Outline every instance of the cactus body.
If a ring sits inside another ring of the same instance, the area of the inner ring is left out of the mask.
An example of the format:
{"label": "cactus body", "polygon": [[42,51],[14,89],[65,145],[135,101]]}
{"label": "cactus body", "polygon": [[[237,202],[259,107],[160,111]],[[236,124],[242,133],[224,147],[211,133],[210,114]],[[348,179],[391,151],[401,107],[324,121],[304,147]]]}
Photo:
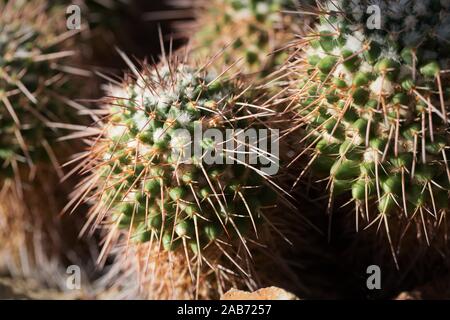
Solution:
{"label": "cactus body", "polygon": [[[203,267],[215,265],[216,257],[225,256],[234,261],[226,251],[240,251],[245,256],[250,254],[248,239],[254,238],[259,226],[264,220],[264,210],[275,207],[276,194],[265,182],[255,166],[239,163],[227,164],[231,158],[225,150],[236,147],[222,144],[207,132],[226,135],[226,129],[247,129],[258,115],[249,111],[245,104],[238,102],[239,91],[233,82],[224,80],[212,73],[181,64],[164,61],[157,67],[144,66],[143,71],[134,73],[138,80],[128,77],[121,86],[113,86],[106,100],[107,121],[100,128],[104,135],[94,142],[87,155],[91,174],[81,186],[79,194],[81,198],[89,196],[83,190],[90,188],[96,201],[91,211],[98,221],[108,223],[111,239],[120,238],[120,229],[125,234],[129,245],[137,246],[145,244],[154,250],[185,256],[187,263],[200,268],[202,259],[213,259]],[[217,162],[209,162],[205,159],[208,152],[215,153]],[[236,133],[232,133],[230,140],[238,140]],[[235,267],[244,262],[242,256],[240,262],[231,263]],[[201,148],[200,153],[194,151],[196,147]],[[237,273],[244,269],[237,267]]]}
{"label": "cactus body", "polygon": [[[297,65],[304,78],[296,81],[296,95],[299,99],[298,111],[306,129],[305,141],[312,152],[308,167],[318,179],[328,178],[332,199],[344,193],[349,194],[356,205],[357,214],[369,218],[369,223],[376,218],[388,227],[390,220],[416,221],[428,242],[427,233],[432,226],[437,227],[449,208],[449,184],[450,174],[448,161],[449,153],[449,79],[446,71],[450,66],[449,42],[450,14],[448,1],[328,1],[318,15],[320,20],[301,56]],[[374,27],[367,10],[368,6],[376,3],[381,10],[380,29]]]}

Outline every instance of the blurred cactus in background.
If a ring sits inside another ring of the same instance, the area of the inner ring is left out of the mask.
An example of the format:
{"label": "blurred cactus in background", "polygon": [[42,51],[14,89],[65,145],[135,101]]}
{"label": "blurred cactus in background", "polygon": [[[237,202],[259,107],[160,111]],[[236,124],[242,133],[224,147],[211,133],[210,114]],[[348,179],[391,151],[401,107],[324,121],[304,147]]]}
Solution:
{"label": "blurred cactus in background", "polygon": [[0,110],[0,154],[1,168],[0,175],[2,179],[13,178],[20,182],[21,177],[35,174],[34,166],[41,162],[52,163],[57,167],[54,144],[61,134],[58,134],[58,123],[64,121],[71,122],[76,112],[64,102],[64,92],[70,92],[70,84],[62,71],[65,67],[62,60],[75,54],[65,43],[73,34],[65,29],[65,11],[61,8],[48,8],[46,2],[36,0],[31,2],[11,1],[1,4],[1,22],[0,41],[1,45],[0,84],[1,88],[0,95],[2,106]]}
{"label": "blurred cactus in background", "polygon": [[[180,24],[179,30],[192,40],[192,58],[201,60],[211,58],[211,52],[218,56],[213,61],[219,68],[226,68],[236,64],[235,70],[239,70],[242,75],[255,75],[259,77],[262,73],[267,74],[273,72],[283,62],[285,55],[280,49],[287,45],[289,41],[295,39],[296,33],[301,31],[305,20],[298,19],[299,15],[295,11],[295,0],[218,0],[208,1],[198,0],[193,2],[195,21],[186,27],[186,23]],[[192,36],[187,32],[193,32]]]}
{"label": "blurred cactus in background", "polygon": [[87,110],[71,99],[76,93],[81,95],[80,75],[87,76],[89,73],[77,67],[76,49],[73,51],[75,31],[67,31],[65,6],[52,6],[46,1],[39,0],[27,1],[0,1],[0,201],[0,271],[18,275],[34,276],[50,285],[61,285],[64,281],[56,276],[56,270],[62,271],[63,260],[70,256],[75,259],[76,224],[72,218],[68,217],[61,220],[58,215],[65,201],[64,189],[68,188],[59,186],[59,181],[63,174],[60,164],[80,146],[80,142],[65,143],[59,142],[60,138],[69,133],[66,129],[70,129],[83,121],[79,113]]}

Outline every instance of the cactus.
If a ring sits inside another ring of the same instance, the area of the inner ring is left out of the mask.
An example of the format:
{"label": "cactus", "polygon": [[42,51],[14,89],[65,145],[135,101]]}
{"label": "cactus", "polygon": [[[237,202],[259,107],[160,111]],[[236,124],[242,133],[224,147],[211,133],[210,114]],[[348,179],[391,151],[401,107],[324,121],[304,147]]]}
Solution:
{"label": "cactus", "polygon": [[283,51],[275,51],[283,47],[294,38],[296,24],[294,23],[296,15],[288,14],[282,10],[295,9],[294,0],[215,0],[204,3],[199,1],[200,9],[196,9],[200,12],[197,21],[196,32],[193,37],[193,57],[201,59],[209,56],[211,52],[215,53],[227,48],[215,61],[218,66],[231,66],[238,62],[240,72],[245,75],[262,73],[266,74],[275,70],[283,61]]}
{"label": "cactus", "polygon": [[[227,257],[233,264],[238,265],[227,251],[240,250],[241,254],[250,256],[249,240],[257,235],[258,226],[265,220],[265,210],[275,206],[276,194],[266,182],[268,178],[255,166],[244,163],[226,164],[232,157],[215,137],[206,135],[206,129],[214,129],[216,134],[225,133],[227,129],[247,129],[257,119],[262,123],[264,114],[260,114],[240,101],[244,95],[233,81],[223,79],[210,72],[184,64],[165,60],[157,67],[144,66],[141,72],[125,57],[134,73],[135,79],[129,75],[121,86],[112,86],[105,105],[106,120],[99,129],[102,133],[101,137],[94,140],[85,157],[86,161],[82,171],[90,170],[90,174],[79,187],[73,202],[95,198],[91,211],[95,222],[109,225],[109,241],[105,246],[104,252],[114,246],[109,242],[120,237],[120,229],[126,236],[128,244],[135,245],[150,244],[150,248],[182,255],[200,269],[203,260],[211,257],[207,253]],[[215,154],[220,159],[217,164],[205,161],[207,152]],[[186,146],[193,145],[195,152],[196,144],[201,153],[186,151]],[[239,141],[235,131],[229,139]]]}
{"label": "cactus", "polygon": [[[417,225],[417,231],[423,235],[427,242],[431,241],[429,234],[439,227],[449,209],[449,135],[448,100],[450,96],[448,70],[450,63],[449,44],[450,14],[448,1],[392,1],[326,1],[317,13],[319,21],[314,32],[310,35],[296,64],[295,97],[298,101],[297,109],[306,132],[301,141],[307,144],[306,151],[312,150],[309,160],[298,180],[307,172],[311,172],[317,179],[329,180],[330,204],[339,195],[348,194],[355,205],[357,220],[360,216],[369,223],[377,222],[386,227],[389,236],[389,225],[398,220]],[[367,12],[368,5],[378,5],[381,10],[381,29],[374,28]]]}
{"label": "cactus", "polygon": [[73,55],[72,51],[61,49],[61,42],[68,38],[70,33],[64,33],[65,27],[65,12],[58,7],[54,8],[48,7],[46,1],[35,0],[30,2],[14,1],[0,2],[0,103],[0,177],[4,179],[12,176],[21,177],[29,175],[30,170],[24,168],[34,168],[36,163],[43,162],[49,163],[57,161],[53,146],[57,138],[61,135],[56,128],[59,122],[73,118],[74,111],[70,115],[70,108],[63,103],[63,99],[59,97],[67,88],[67,80],[63,75],[61,62],[63,58]]}

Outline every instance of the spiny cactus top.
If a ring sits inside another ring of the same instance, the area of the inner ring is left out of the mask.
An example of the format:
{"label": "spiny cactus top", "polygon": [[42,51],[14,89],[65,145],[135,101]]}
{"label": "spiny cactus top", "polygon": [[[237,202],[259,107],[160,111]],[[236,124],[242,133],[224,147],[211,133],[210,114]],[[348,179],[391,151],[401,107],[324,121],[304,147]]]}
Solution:
{"label": "spiny cactus top", "polygon": [[330,187],[333,197],[350,190],[358,212],[369,207],[372,199],[378,204],[378,218],[385,219],[394,214],[398,217],[403,216],[421,223],[430,220],[437,225],[449,207],[449,117],[450,19],[450,1],[414,1],[402,0],[398,1],[327,1],[318,14],[320,21],[305,47],[299,62],[301,78],[297,83],[296,96],[301,98],[298,109],[307,128],[308,147],[314,151],[309,164],[317,175],[330,178]]}
{"label": "spiny cactus top", "polygon": [[58,98],[55,91],[61,94],[61,89],[65,84],[65,80],[58,68],[62,68],[59,64],[61,59],[73,53],[61,49],[61,43],[69,36],[65,27],[65,12],[61,7],[49,8],[47,2],[38,0],[30,1],[14,1],[0,1],[0,176],[8,176],[17,172],[18,168],[30,166],[44,159],[49,159],[54,156],[51,146],[56,136],[56,130],[49,128],[51,122],[57,123],[66,116],[67,110]]}
{"label": "spiny cactus top", "polygon": [[[117,227],[131,232],[131,240],[135,242],[152,242],[160,245],[167,250],[180,250],[196,254],[213,244],[222,247],[224,243],[235,240],[245,243],[263,216],[262,208],[274,206],[274,193],[265,185],[264,180],[253,166],[239,163],[227,164],[226,147],[220,148],[216,137],[227,129],[247,128],[257,113],[248,111],[244,105],[237,102],[239,92],[231,83],[218,78],[213,74],[181,64],[163,62],[156,68],[145,66],[142,72],[136,74],[137,80],[130,78],[119,87],[113,87],[107,101],[106,109],[109,116],[101,128],[104,133],[100,139],[96,140],[88,154],[88,164],[92,165],[91,174],[79,189],[79,197],[86,197],[90,190],[96,202],[92,210],[98,221],[105,217],[107,222],[112,223],[111,231],[115,232]],[[219,162],[209,162],[205,160],[209,151],[218,153]],[[201,153],[194,151],[197,142]],[[236,136],[227,136],[233,141]],[[192,146],[192,153],[186,150]]]}
{"label": "spiny cactus top", "polygon": [[245,74],[249,74],[262,71],[270,72],[282,63],[281,52],[274,53],[273,51],[286,45],[288,41],[294,37],[294,32],[284,32],[291,27],[291,20],[296,16],[286,14],[281,11],[295,8],[293,0],[215,0],[207,2],[205,11],[198,17],[199,31],[194,36],[194,55],[205,57],[212,52],[220,52],[224,47],[228,47],[220,58],[215,60],[219,64],[229,66],[242,59],[240,70]]}

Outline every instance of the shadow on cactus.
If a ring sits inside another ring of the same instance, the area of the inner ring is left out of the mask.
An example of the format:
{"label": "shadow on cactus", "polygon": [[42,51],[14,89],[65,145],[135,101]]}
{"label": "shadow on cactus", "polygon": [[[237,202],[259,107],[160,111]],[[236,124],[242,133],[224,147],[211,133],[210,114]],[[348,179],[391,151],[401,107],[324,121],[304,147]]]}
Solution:
{"label": "shadow on cactus", "polygon": [[[89,174],[79,187],[70,206],[84,200],[92,203],[90,222],[95,226],[106,225],[107,234],[100,262],[122,237],[126,237],[126,245],[139,246],[145,244],[149,249],[147,260],[153,261],[167,252],[184,256],[189,273],[198,285],[206,267],[212,276],[223,273],[221,281],[235,277],[251,283],[251,248],[259,239],[259,225],[271,225],[266,215],[275,210],[277,197],[276,186],[259,166],[240,160],[239,152],[269,159],[267,151],[257,148],[237,134],[237,129],[264,128],[268,116],[273,115],[272,111],[245,103],[247,91],[240,88],[236,82],[197,67],[193,67],[180,62],[175,58],[169,62],[164,59],[158,66],[143,65],[140,72],[126,56],[122,54],[134,73],[125,77],[125,82],[112,84],[104,106],[99,112],[105,116],[98,129],[101,134],[92,140],[92,144],[87,152],[79,158],[85,160],[79,165],[81,173]],[[225,133],[228,128],[233,135],[225,135],[229,140],[219,140],[217,136]],[[216,260],[221,260],[229,269],[222,269]],[[213,153],[214,162],[207,159]],[[242,152],[241,146],[250,147]]]}
{"label": "shadow on cactus", "polygon": [[[448,71],[450,66],[449,38],[450,16],[448,1],[327,1],[319,4],[321,9],[316,14],[319,21],[313,34],[299,43],[300,54],[295,62],[286,66],[297,70],[294,78],[296,106],[305,135],[301,140],[307,146],[296,159],[305,154],[309,155],[305,169],[298,178],[298,183],[308,171],[318,179],[328,180],[331,207],[334,199],[343,194],[350,194],[355,207],[357,229],[362,219],[365,226],[376,225],[385,227],[390,243],[395,241],[389,235],[394,231],[396,243],[400,242],[405,231],[414,228],[420,239],[430,243],[440,230],[446,232],[446,214],[449,208],[449,134],[448,101],[450,96]],[[378,5],[381,11],[379,28],[374,28],[366,9],[373,4]],[[392,230],[389,225],[399,220],[404,229]]]}

